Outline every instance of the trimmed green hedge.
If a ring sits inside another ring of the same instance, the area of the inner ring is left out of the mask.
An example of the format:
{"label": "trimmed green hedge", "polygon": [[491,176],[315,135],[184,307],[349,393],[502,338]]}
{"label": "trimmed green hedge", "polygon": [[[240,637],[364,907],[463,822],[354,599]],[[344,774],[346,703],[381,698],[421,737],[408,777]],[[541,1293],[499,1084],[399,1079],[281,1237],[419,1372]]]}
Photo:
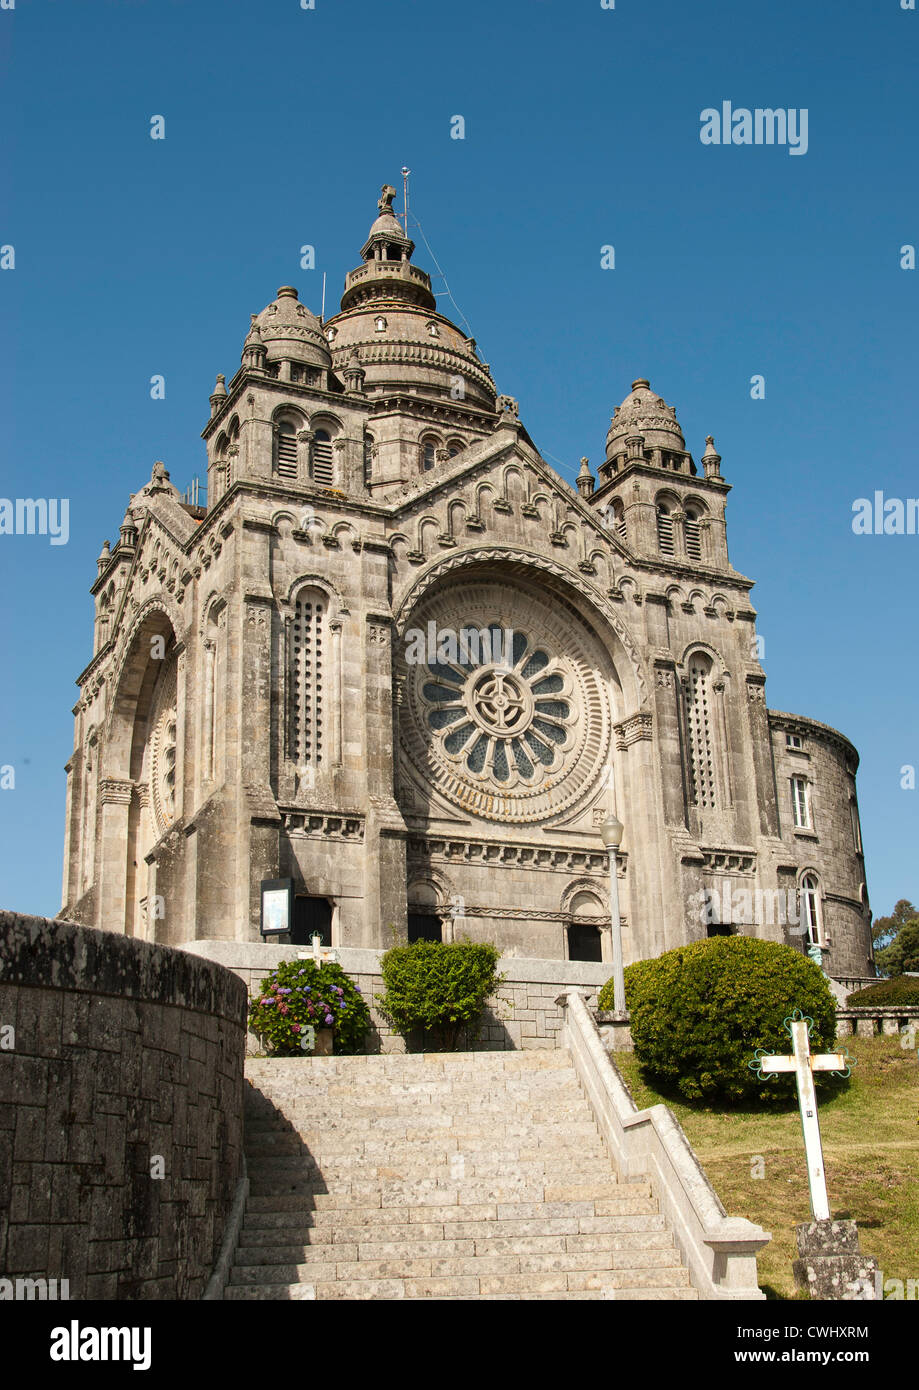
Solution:
{"label": "trimmed green hedge", "polygon": [[400,1034],[421,1033],[422,1045],[433,1043],[436,1050],[456,1050],[460,1038],[481,1015],[486,999],[497,991],[504,978],[497,974],[498,949],[490,943],[419,941],[410,945],[394,947],[384,953],[380,964],[386,993],[376,998],[380,1011]]}
{"label": "trimmed green hedge", "polygon": [[[625,973],[627,1003],[635,1054],[652,1075],[676,1087],[685,1098],[729,1101],[786,1099],[795,1094],[793,1075],[782,1074],[769,1081],[759,1079],[748,1066],[758,1048],[768,1053],[791,1053],[791,1038],[782,1023],[797,1008],[812,1019],[811,1050],[829,1051],[836,1037],[836,1003],[820,968],[794,948],[743,936],[706,939],[629,966]],[[608,981],[597,1001],[601,1009],[613,1009],[613,980]]]}
{"label": "trimmed green hedge", "polygon": [[919,1005],[919,978],[907,977],[902,975],[866,987],[848,996],[847,1006],[872,1005]]}

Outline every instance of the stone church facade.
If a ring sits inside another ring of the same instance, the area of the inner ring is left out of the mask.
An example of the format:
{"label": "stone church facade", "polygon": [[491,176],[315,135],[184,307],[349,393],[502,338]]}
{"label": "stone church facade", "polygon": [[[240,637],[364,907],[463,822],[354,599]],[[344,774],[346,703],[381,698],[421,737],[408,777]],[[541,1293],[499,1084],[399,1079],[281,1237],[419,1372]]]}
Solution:
{"label": "stone church facade", "polygon": [[575,491],[540,457],[511,398],[499,394],[473,340],[442,315],[386,189],[337,314],[321,323],[288,286],[251,322],[238,372],[210,395],[207,507],[183,499],[161,463],[129,502],[115,547],[103,546],[95,582],[94,656],[78,679],[74,750],[68,768],[63,918],[155,941],[259,940],[261,882],[294,879],[296,940],[319,930],[330,944],[381,948],[419,934],[494,940],[505,952],[545,959],[610,959],[609,862],[599,829],[613,811],[626,827],[617,863],[626,962],[731,928],[821,951],[832,976],[872,974],[870,925],[855,787],[858,753],[845,736],[813,720],[768,709],[748,580],[729,562],[724,507],[729,489],[711,436],[696,466],[672,408],[640,378],[615,410],[598,470],[583,460]]}

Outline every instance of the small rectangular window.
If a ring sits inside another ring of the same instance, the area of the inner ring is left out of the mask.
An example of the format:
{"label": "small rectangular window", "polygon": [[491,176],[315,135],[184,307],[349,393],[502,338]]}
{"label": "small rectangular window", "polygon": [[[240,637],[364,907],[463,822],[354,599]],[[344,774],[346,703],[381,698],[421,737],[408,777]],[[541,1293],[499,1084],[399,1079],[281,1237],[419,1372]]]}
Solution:
{"label": "small rectangular window", "polygon": [[799,750],[803,748],[803,740],[799,735],[793,734],[786,734],[786,748],[794,750]]}

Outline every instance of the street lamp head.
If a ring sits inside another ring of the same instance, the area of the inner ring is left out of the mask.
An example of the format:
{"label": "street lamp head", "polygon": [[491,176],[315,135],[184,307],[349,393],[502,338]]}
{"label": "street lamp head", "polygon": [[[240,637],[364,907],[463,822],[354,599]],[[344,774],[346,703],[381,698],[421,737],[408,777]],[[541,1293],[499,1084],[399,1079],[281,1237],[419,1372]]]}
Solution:
{"label": "street lamp head", "polygon": [[618,848],[621,844],[625,827],[613,814],[600,827],[601,836],[607,849]]}

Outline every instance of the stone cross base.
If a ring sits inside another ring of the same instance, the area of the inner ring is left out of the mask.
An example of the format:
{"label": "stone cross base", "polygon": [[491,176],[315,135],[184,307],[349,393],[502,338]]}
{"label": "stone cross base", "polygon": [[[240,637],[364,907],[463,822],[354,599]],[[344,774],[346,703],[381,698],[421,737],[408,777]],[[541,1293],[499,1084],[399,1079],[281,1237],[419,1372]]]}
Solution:
{"label": "stone cross base", "polygon": [[799,1258],[792,1263],[797,1286],[808,1291],[812,1300],[875,1300],[877,1262],[874,1258],[860,1253],[858,1230],[855,1221],[833,1221],[821,1220],[797,1226],[796,1230]]}

